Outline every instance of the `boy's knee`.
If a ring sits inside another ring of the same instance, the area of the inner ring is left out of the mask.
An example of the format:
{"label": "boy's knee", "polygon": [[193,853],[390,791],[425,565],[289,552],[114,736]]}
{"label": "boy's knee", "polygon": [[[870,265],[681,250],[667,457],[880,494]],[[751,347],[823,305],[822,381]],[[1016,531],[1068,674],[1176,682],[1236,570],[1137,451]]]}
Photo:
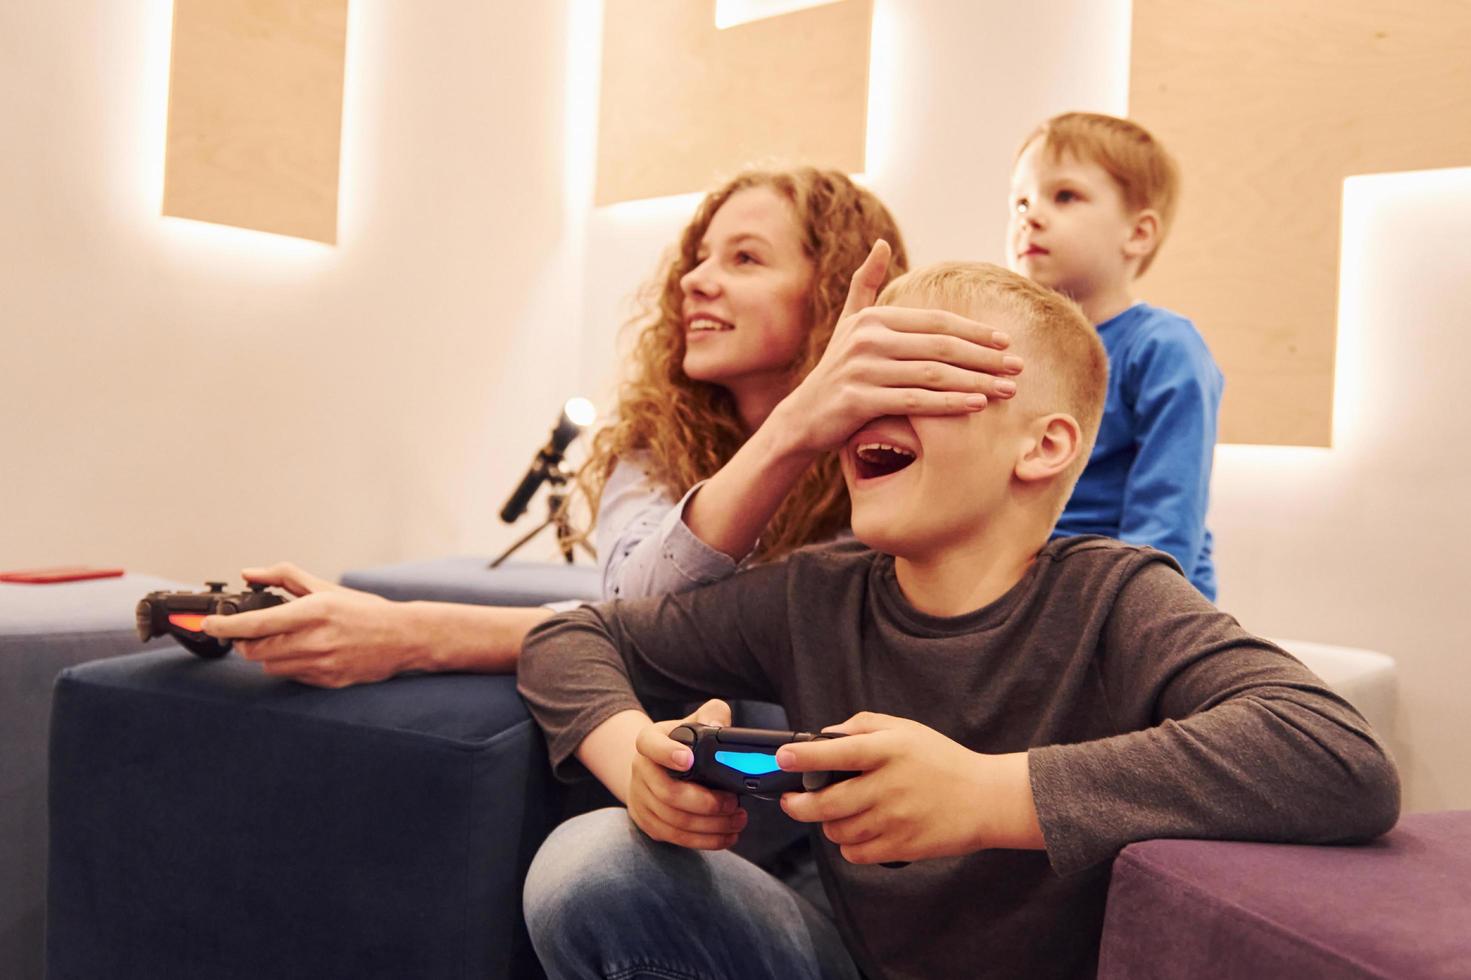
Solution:
{"label": "boy's knee", "polygon": [[705,879],[701,854],[650,840],[636,828],[623,808],[610,808],[585,814],[564,823],[549,836],[533,859],[523,891],[523,912],[534,948],[548,974],[555,977],[605,976],[610,964],[640,962],[652,951],[667,950],[677,937],[668,934],[668,909],[685,907],[702,890],[689,878]]}
{"label": "boy's knee", "polygon": [[651,840],[635,827],[624,808],[599,810],[567,821],[551,834],[533,859],[524,888],[524,914],[535,950],[549,976],[562,978],[628,975],[635,965],[657,975],[810,978],[825,974],[815,954],[839,975],[851,976],[851,966],[834,927],[763,870],[728,852],[697,851]]}
{"label": "boy's knee", "polygon": [[618,888],[617,879],[632,869],[631,864],[637,860],[636,831],[623,808],[606,808],[572,818],[557,827],[538,850],[528,871],[523,893],[524,910],[528,924],[533,930],[547,918],[559,918],[561,913],[573,911],[569,906],[579,902],[598,899],[597,892],[602,887]]}

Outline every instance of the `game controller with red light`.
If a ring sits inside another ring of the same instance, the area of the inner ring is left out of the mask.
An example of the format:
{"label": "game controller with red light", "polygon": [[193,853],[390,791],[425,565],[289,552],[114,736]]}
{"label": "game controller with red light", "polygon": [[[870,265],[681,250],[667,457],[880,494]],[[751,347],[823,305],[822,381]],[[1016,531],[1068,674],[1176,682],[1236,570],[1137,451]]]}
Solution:
{"label": "game controller with red light", "polygon": [[169,635],[197,656],[214,659],[224,656],[231,648],[231,641],[216,638],[202,632],[202,620],[209,615],[225,615],[268,608],[284,603],[286,598],[277,593],[267,591],[264,585],[252,584],[247,592],[226,594],[224,582],[207,582],[208,592],[181,592],[159,591],[151,592],[139,602],[136,608],[136,624],[140,639],[146,641],[158,636]]}

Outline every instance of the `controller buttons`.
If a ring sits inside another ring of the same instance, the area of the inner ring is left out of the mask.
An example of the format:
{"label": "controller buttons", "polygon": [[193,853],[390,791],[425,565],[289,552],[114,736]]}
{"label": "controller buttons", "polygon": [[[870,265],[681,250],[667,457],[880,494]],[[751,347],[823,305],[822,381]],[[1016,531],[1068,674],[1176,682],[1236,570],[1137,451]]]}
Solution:
{"label": "controller buttons", "polygon": [[211,593],[222,593],[227,583],[214,581],[210,581],[205,583],[208,587]]}
{"label": "controller buttons", "polygon": [[265,583],[251,583],[249,587],[252,593],[263,593],[267,587]]}

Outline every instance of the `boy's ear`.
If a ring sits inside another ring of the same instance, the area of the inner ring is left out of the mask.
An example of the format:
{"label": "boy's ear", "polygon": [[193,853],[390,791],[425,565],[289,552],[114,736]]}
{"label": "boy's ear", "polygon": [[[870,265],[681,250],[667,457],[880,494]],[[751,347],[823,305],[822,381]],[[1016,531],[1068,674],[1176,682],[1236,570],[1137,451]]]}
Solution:
{"label": "boy's ear", "polygon": [[1066,472],[1081,450],[1083,439],[1080,425],[1073,416],[1063,413],[1054,413],[1035,420],[1028,429],[1029,439],[1015,465],[1014,474],[1019,481],[1030,482],[1052,479]]}
{"label": "boy's ear", "polygon": [[1136,214],[1124,245],[1125,257],[1142,260],[1153,252],[1158,246],[1160,238],[1161,220],[1157,211],[1146,208]]}

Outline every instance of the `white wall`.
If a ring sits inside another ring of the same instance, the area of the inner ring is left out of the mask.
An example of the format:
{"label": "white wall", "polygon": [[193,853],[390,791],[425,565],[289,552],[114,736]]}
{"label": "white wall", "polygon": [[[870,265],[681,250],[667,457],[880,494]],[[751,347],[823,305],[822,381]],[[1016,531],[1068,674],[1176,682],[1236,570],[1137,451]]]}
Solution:
{"label": "white wall", "polygon": [[386,0],[351,3],[342,154],[340,245],[332,247],[159,216],[171,6],[164,0],[71,0],[0,6],[0,121],[6,133],[0,180],[0,568],[90,561],[193,580],[233,575],[240,565],[289,557],[331,576],[348,567],[462,551],[489,552],[512,536],[493,516],[546,433],[566,392],[555,382],[577,337],[563,198],[566,9],[562,4],[446,0],[427,10]]}
{"label": "white wall", "polygon": [[1334,447],[1330,451],[1224,445],[1217,452],[1211,520],[1217,535],[1222,605],[1257,632],[1375,649],[1397,659],[1400,693],[1393,742],[1413,810],[1471,806],[1471,769],[1464,760],[1471,733],[1471,620],[1465,614],[1471,582],[1464,558],[1470,541],[1471,417],[1464,409],[1465,367],[1471,360],[1471,252],[1471,173],[1471,169],[1351,178],[1345,187]]}
{"label": "white wall", "polygon": [[[356,0],[351,7],[340,245],[333,249],[158,217],[168,34],[167,2],[0,5],[0,117],[8,136],[0,172],[0,567],[80,561],[114,563],[191,580],[231,573],[240,564],[288,556],[323,571],[464,551],[490,552],[513,536],[493,516],[568,394],[581,389],[609,407],[617,327],[696,202],[690,197],[590,209],[600,3],[443,2],[429,15],[412,5]],[[1471,738],[1471,629],[1464,617],[1468,421],[1457,397],[1470,350],[1464,310],[1471,308],[1471,177],[1460,171],[1349,181],[1336,446],[1331,450],[1221,448],[1211,518],[1218,536],[1223,605],[1258,633],[1378,648],[1399,660],[1402,691],[1396,740],[1412,809],[1471,806],[1471,771],[1457,756]],[[869,180],[900,218],[916,262],[1001,256],[1007,174],[1017,141],[1038,121],[1063,108],[1125,109],[1128,0],[1016,4],[999,0],[876,0]]]}

